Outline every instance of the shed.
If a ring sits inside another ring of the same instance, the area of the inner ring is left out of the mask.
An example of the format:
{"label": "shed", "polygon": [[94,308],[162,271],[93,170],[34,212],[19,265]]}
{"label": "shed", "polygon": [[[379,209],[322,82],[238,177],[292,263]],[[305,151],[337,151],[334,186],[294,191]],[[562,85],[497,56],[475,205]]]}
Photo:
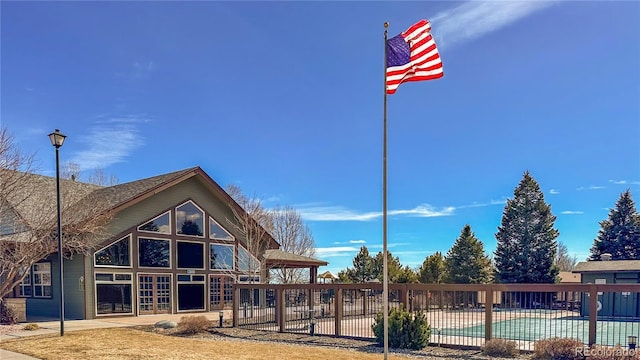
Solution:
{"label": "shed", "polygon": [[[573,270],[574,273],[581,273],[582,283],[599,284],[636,284],[640,283],[640,260],[600,260],[596,261],[587,261],[578,263]],[[621,293],[600,292],[598,295],[598,301],[600,302],[598,316],[635,317],[640,317],[640,306],[638,293],[623,292]],[[588,294],[584,293],[582,297],[581,316],[588,316]]]}

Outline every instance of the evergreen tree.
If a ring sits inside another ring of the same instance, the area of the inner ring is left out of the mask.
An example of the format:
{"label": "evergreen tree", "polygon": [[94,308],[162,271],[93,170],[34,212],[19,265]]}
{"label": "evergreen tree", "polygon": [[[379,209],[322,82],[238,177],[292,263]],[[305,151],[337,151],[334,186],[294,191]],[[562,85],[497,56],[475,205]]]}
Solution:
{"label": "evergreen tree", "polygon": [[495,255],[496,274],[498,282],[507,283],[555,283],[558,274],[558,270],[554,263],[557,247],[556,239],[560,233],[554,227],[555,217],[551,211],[551,206],[545,203],[544,196],[538,184],[527,171],[514,192],[514,198],[507,201],[504,209],[501,223],[496,234],[497,244]]}
{"label": "evergreen tree", "polygon": [[421,283],[443,283],[445,279],[446,270],[445,263],[445,259],[439,251],[435,253],[426,257],[423,263],[418,271],[418,278]]}
{"label": "evergreen tree", "polygon": [[353,283],[361,283],[368,282],[376,278],[375,270],[374,265],[374,259],[370,255],[368,250],[366,246],[362,246],[358,254],[354,257],[353,262],[353,269],[349,269],[348,272],[349,277]]}
{"label": "evergreen tree", "polygon": [[395,280],[394,283],[417,283],[418,279],[416,271],[408,266],[409,265],[405,265],[405,266],[401,268],[399,274]]}
{"label": "evergreen tree", "polygon": [[[388,275],[389,283],[397,283],[403,272],[402,266],[398,257],[393,257],[392,253],[387,250],[387,255]],[[381,282],[383,282],[383,252],[378,252],[375,257],[373,261],[374,265],[374,277],[378,279]]]}
{"label": "evergreen tree", "polygon": [[640,216],[637,212],[629,188],[620,197],[616,203],[615,208],[610,210],[608,219],[601,221],[600,224],[601,228],[596,239],[591,249],[591,260],[600,260],[600,255],[604,253],[608,253],[612,255],[612,260],[636,260],[640,259]]}
{"label": "evergreen tree", "polygon": [[492,273],[491,262],[484,251],[483,243],[477,239],[471,229],[470,225],[465,225],[462,230],[460,235],[452,247],[447,253],[445,262],[447,277],[447,282],[459,284],[481,284],[490,282]]}

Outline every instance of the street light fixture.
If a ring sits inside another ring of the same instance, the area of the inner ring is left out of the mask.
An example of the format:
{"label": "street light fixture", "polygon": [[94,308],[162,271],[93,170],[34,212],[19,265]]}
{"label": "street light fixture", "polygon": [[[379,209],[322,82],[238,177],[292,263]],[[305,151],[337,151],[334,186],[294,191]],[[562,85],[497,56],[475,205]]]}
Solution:
{"label": "street light fixture", "polygon": [[58,251],[59,273],[60,299],[60,336],[64,336],[64,293],[63,270],[63,265],[61,217],[60,183],[59,149],[62,146],[66,136],[61,133],[57,128],[54,132],[48,135],[52,144],[55,148],[56,160],[56,185],[57,207],[57,229]]}

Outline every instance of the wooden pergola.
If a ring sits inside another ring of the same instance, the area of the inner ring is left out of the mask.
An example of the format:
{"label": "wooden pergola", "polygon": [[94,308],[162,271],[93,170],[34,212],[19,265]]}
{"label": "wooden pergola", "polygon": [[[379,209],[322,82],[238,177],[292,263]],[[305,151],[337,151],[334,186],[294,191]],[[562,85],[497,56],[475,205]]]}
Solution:
{"label": "wooden pergola", "polygon": [[270,249],[265,251],[264,258],[267,269],[280,268],[287,268],[291,269],[298,268],[308,268],[310,271],[310,275],[309,282],[313,284],[317,282],[318,274],[318,268],[321,266],[327,266],[328,262],[309,257],[293,254],[277,249]]}

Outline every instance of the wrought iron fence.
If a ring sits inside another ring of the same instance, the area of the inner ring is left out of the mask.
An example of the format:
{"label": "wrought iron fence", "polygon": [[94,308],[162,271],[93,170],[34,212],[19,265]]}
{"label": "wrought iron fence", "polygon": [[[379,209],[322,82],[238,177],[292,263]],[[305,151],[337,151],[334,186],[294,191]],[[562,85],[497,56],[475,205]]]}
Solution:
{"label": "wrought iron fence", "polygon": [[[516,341],[522,350],[532,350],[534,341],[556,337],[575,338],[587,345],[620,346],[626,347],[631,337],[640,337],[640,284],[497,284],[475,285],[440,284],[389,284],[389,307],[404,307],[413,313],[424,312],[431,327],[430,343],[479,347],[488,339],[498,338]],[[383,311],[382,283],[360,284],[234,284],[234,326],[259,330],[374,339],[372,328],[376,315]]]}

